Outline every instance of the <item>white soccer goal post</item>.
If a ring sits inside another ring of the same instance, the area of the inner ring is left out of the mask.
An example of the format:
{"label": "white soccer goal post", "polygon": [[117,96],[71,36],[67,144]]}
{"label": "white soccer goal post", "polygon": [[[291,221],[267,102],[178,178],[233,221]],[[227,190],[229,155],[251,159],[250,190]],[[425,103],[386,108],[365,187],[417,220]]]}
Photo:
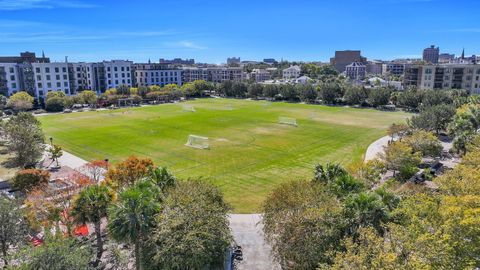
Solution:
{"label": "white soccer goal post", "polygon": [[278,123],[283,124],[289,125],[298,126],[295,118],[285,117],[279,117],[278,122]]}
{"label": "white soccer goal post", "polygon": [[201,149],[208,149],[210,145],[209,146],[209,141],[208,137],[204,137],[195,135],[189,135],[188,138],[187,143],[184,145],[191,147]]}
{"label": "white soccer goal post", "polygon": [[190,105],[186,104],[184,105],[183,106],[183,111],[195,112],[195,109],[193,105]]}

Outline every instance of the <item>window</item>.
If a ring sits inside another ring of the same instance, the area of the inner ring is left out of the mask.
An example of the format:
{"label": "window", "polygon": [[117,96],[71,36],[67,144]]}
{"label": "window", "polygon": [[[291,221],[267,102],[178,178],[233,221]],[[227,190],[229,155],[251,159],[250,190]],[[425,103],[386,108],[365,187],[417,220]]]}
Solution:
{"label": "window", "polygon": [[110,67],[107,67],[107,71],[110,72]]}
{"label": "window", "polygon": [[109,72],[107,76],[109,78],[111,78],[111,74]]}
{"label": "window", "polygon": [[125,73],[121,73],[123,79],[124,77],[125,79]]}
{"label": "window", "polygon": [[56,80],[60,80],[60,75],[57,74],[56,76]]}
{"label": "window", "polygon": [[130,79],[128,79],[127,82],[129,85],[131,83]]}
{"label": "window", "polygon": [[76,70],[78,72],[80,72],[80,67],[77,67]]}
{"label": "window", "polygon": [[130,68],[128,67],[126,67],[126,71],[130,71]]}
{"label": "window", "polygon": [[38,82],[40,83],[37,84],[38,88],[42,88],[42,83]]}
{"label": "window", "polygon": [[123,79],[122,78],[122,83],[125,84],[125,80]]}
{"label": "window", "polygon": [[11,75],[10,78],[10,80],[14,81],[15,80],[15,76],[13,75]]}
{"label": "window", "polygon": [[117,80],[115,80],[115,84],[118,85],[119,81]]}
{"label": "window", "polygon": [[114,70],[115,72],[119,70],[118,69],[117,67],[114,67]]}
{"label": "window", "polygon": [[118,78],[118,73],[115,73],[115,78]]}
{"label": "window", "polygon": [[67,72],[66,67],[63,67],[62,70],[64,73]]}
{"label": "window", "polygon": [[63,76],[64,81],[65,80],[67,80],[67,75],[65,73]]}
{"label": "window", "polygon": [[57,87],[61,87],[61,83],[59,82],[57,82],[56,85]]}
{"label": "window", "polygon": [[36,76],[36,77],[39,82],[41,80],[41,76],[39,75]]}
{"label": "window", "polygon": [[121,71],[123,72],[125,70],[124,67],[121,67]]}
{"label": "window", "polygon": [[17,87],[16,83],[12,83],[11,86],[12,84],[12,88],[16,88]]}
{"label": "window", "polygon": [[59,72],[59,68],[57,67],[55,67],[55,73],[58,73]]}
{"label": "window", "polygon": [[47,67],[46,66],[45,71],[46,73],[50,73],[50,69]]}
{"label": "window", "polygon": [[36,69],[36,73],[40,73],[40,68],[37,67]]}
{"label": "window", "polygon": [[64,82],[64,87],[68,87],[68,82]]}
{"label": "window", "polygon": [[52,86],[50,82],[47,83],[47,88],[51,88]]}
{"label": "window", "polygon": [[108,84],[111,85],[111,80],[108,80]]}
{"label": "window", "polygon": [[43,90],[40,90],[39,92],[39,96],[43,96]]}
{"label": "window", "polygon": [[50,75],[46,75],[46,80],[51,80],[51,79]]}
{"label": "window", "polygon": [[9,68],[10,73],[14,73],[14,68],[12,67]]}

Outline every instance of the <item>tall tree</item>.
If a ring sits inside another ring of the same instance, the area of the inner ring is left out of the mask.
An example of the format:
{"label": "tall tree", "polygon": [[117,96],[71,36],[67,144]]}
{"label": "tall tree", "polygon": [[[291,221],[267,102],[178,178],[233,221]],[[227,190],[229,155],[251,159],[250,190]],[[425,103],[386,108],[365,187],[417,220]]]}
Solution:
{"label": "tall tree", "polygon": [[19,113],[18,115],[11,118],[7,123],[5,127],[5,132],[8,138],[7,148],[15,153],[15,160],[17,164],[24,167],[27,166],[33,166],[42,155],[44,147],[44,136],[40,126],[40,122],[32,115],[28,113]]}
{"label": "tall tree", "polygon": [[25,221],[23,218],[23,212],[20,204],[0,193],[0,245],[1,257],[5,266],[9,266],[9,252],[12,247],[18,248],[24,241],[26,237],[27,233],[27,226]]}
{"label": "tall tree", "polygon": [[122,242],[130,243],[134,245],[135,252],[136,269],[139,270],[143,269],[143,263],[142,256],[144,243],[147,239],[147,236],[155,226],[156,222],[156,218],[161,209],[161,205],[158,201],[158,194],[161,191],[150,181],[139,181],[119,194],[118,201],[109,208],[108,215],[110,221],[108,225],[109,232],[113,239]]}
{"label": "tall tree", "polygon": [[419,115],[415,115],[407,122],[411,127],[417,129],[422,129],[428,131],[434,131],[438,135],[441,131],[445,130],[455,114],[455,109],[453,105],[440,104],[429,107],[423,108]]}
{"label": "tall tree", "polygon": [[95,228],[97,252],[97,261],[99,261],[103,252],[103,244],[101,228],[101,220],[107,216],[107,210],[114,197],[113,192],[109,190],[107,186],[103,185],[92,185],[81,191],[73,202],[72,210],[71,214],[77,223],[85,224],[88,222],[93,223]]}
{"label": "tall tree", "polygon": [[225,202],[222,195],[218,189],[212,185],[203,182],[190,180],[181,182],[168,192],[161,214],[157,219],[157,225],[149,238],[148,255],[149,260],[145,260],[151,269],[215,269],[224,265],[225,251],[230,245],[232,239],[229,227],[228,216],[229,207]]}

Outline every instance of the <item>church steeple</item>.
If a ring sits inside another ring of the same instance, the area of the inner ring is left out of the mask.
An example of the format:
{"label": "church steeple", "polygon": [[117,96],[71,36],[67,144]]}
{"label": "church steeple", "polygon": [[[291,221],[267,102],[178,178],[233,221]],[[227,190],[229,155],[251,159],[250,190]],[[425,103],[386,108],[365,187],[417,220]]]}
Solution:
{"label": "church steeple", "polygon": [[461,59],[464,60],[465,58],[465,49],[463,48],[461,56]]}
{"label": "church steeple", "polygon": [[45,58],[45,54],[43,49],[42,52],[42,58]]}

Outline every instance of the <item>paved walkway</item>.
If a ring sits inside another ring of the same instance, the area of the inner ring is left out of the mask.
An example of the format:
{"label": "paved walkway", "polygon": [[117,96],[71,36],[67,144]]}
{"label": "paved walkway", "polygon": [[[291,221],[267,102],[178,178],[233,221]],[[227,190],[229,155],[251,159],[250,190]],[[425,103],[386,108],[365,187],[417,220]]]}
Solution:
{"label": "paved walkway", "polygon": [[242,246],[243,256],[243,261],[238,264],[238,269],[253,270],[274,270],[281,269],[279,265],[272,260],[271,253],[271,247],[264,241],[263,226],[261,223],[262,218],[260,214],[231,214],[229,217],[230,225],[236,244]]}
{"label": "paved walkway", "polygon": [[[63,150],[62,149],[63,154],[58,160],[60,168],[65,166],[75,170],[78,169],[88,163],[88,162],[70,153]],[[44,158],[42,158],[46,161],[50,161],[49,155],[50,154],[46,151],[44,153]],[[50,148],[50,145],[46,145],[46,150]],[[48,164],[43,164],[46,165],[50,165]],[[51,165],[55,165],[57,164],[53,164]]]}
{"label": "paved walkway", "polygon": [[390,136],[386,136],[377,140],[370,145],[367,149],[364,160],[366,162],[373,159],[377,158],[380,153],[383,153],[384,149],[384,147],[388,145],[388,141],[392,138]]}

